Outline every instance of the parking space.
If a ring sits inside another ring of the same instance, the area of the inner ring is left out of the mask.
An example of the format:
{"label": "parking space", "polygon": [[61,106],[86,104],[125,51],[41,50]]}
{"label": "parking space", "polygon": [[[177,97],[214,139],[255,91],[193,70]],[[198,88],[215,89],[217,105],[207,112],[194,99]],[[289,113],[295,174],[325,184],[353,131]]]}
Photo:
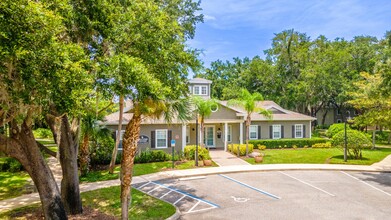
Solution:
{"label": "parking space", "polygon": [[261,172],[212,175],[200,178],[168,180],[162,180],[158,182],[151,182],[138,186],[141,190],[178,206],[182,213],[182,219],[275,219],[388,219],[391,215],[391,173],[376,173],[329,171],[276,171],[274,172]]}

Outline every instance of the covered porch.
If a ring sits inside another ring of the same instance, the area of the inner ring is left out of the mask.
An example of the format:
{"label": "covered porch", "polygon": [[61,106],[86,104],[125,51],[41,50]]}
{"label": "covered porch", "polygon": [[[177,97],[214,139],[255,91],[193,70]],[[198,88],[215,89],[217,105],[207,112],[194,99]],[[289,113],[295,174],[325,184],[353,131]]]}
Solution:
{"label": "covered porch", "polygon": [[186,145],[196,145],[196,140],[198,137],[198,144],[204,143],[206,148],[207,147],[214,149],[228,150],[227,149],[228,144],[233,143],[238,143],[242,144],[244,139],[243,135],[244,133],[244,122],[241,120],[206,120],[204,124],[204,132],[201,139],[201,126],[199,122],[197,127],[196,121],[192,121],[187,124],[182,124],[182,151]]}

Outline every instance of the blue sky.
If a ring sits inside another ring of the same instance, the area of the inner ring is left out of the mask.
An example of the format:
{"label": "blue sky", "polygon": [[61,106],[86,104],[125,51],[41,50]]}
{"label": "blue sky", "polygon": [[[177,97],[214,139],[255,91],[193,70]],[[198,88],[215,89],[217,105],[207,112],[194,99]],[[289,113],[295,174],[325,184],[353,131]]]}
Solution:
{"label": "blue sky", "polygon": [[204,16],[204,23],[198,24],[195,38],[189,41],[188,45],[193,48],[202,49],[203,53],[200,58],[204,61],[206,68],[213,61],[220,59],[224,61],[237,57],[243,58],[247,56],[251,58],[257,55],[264,57],[263,51],[271,47],[271,41],[275,33],[292,28],[309,36],[314,39],[321,34],[332,40],[339,37],[349,40],[358,35],[368,35],[382,38],[387,30],[391,30],[391,0],[331,0],[327,1],[305,0],[203,0],[201,4]]}

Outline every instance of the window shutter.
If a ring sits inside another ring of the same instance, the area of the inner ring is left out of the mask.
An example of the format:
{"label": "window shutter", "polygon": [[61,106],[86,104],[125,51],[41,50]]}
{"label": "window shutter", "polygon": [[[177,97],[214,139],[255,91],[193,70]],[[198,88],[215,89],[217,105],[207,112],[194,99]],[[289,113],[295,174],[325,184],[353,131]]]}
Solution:
{"label": "window shutter", "polygon": [[292,125],[292,138],[295,138],[295,125]]}
{"label": "window shutter", "polygon": [[306,127],[307,126],[303,125],[303,138],[306,138]]}
{"label": "window shutter", "polygon": [[173,130],[168,130],[168,140],[167,138],[168,143],[168,147],[171,147],[172,131]]}
{"label": "window shutter", "polygon": [[115,142],[116,140],[116,131],[112,132],[112,137]]}
{"label": "window shutter", "polygon": [[284,138],[284,126],[281,125],[281,138]]}
{"label": "window shutter", "polygon": [[273,127],[271,126],[269,126],[269,134],[271,140],[273,137]]}
{"label": "window shutter", "polygon": [[156,141],[155,140],[155,131],[151,131],[151,148],[155,148]]}
{"label": "window shutter", "polygon": [[258,125],[258,139],[261,139],[261,127],[262,126]]}

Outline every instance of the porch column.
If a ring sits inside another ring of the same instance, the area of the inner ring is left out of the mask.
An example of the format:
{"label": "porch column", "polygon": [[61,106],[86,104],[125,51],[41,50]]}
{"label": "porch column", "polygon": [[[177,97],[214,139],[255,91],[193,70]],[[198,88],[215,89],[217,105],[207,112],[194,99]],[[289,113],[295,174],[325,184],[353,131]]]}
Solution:
{"label": "porch column", "polygon": [[309,124],[309,128],[307,130],[309,129],[309,138],[313,137],[312,136],[312,121],[310,121]]}
{"label": "porch column", "polygon": [[239,138],[240,140],[240,144],[243,144],[243,122],[240,122],[240,134]]}
{"label": "porch column", "polygon": [[228,141],[227,143],[228,135],[228,124],[226,121],[224,124],[224,151],[227,151],[227,145]]}
{"label": "porch column", "polygon": [[186,124],[182,124],[182,150],[183,152],[186,145]]}

